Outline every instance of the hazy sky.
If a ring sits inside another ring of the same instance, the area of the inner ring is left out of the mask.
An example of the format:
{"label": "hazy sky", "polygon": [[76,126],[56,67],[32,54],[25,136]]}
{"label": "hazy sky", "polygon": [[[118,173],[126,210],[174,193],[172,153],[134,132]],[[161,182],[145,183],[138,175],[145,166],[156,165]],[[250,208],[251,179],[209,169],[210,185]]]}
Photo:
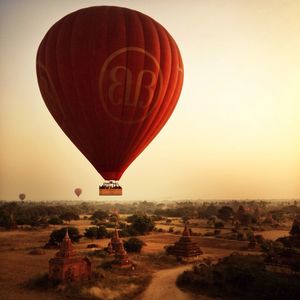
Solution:
{"label": "hazy sky", "polygon": [[[180,48],[185,68],[185,80],[179,103],[168,123],[157,137],[126,171],[121,180],[125,195],[117,199],[145,200],[219,198],[300,198],[300,1],[269,0],[154,0],[150,1],[24,0],[0,0],[0,104],[0,199],[17,199],[19,192],[25,192],[28,199],[76,199],[72,189],[78,186],[83,188],[82,199],[98,199],[98,185],[104,181],[94,168],[65,135],[58,126],[48,111],[39,92],[35,71],[35,58],[38,45],[47,31],[54,23],[65,15],[80,8],[97,5],[116,5],[136,9],[156,19],[171,33]],[[115,198],[103,198],[108,201]]]}

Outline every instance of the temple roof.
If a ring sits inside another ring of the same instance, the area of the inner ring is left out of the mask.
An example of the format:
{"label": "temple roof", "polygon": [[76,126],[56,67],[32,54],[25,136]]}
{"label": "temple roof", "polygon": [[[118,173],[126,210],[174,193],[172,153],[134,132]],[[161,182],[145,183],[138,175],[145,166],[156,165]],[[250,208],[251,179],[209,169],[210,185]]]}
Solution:
{"label": "temple roof", "polygon": [[169,251],[171,252],[169,253],[179,257],[195,257],[204,253],[202,252],[201,248],[196,244],[198,243],[191,241],[190,231],[186,222],[185,225],[184,229],[180,238]]}
{"label": "temple roof", "polygon": [[69,236],[68,231],[68,227],[67,229],[64,238],[60,246],[60,248],[59,252],[56,253],[56,257],[68,257],[75,256],[76,254],[75,250],[73,248],[72,242]]}

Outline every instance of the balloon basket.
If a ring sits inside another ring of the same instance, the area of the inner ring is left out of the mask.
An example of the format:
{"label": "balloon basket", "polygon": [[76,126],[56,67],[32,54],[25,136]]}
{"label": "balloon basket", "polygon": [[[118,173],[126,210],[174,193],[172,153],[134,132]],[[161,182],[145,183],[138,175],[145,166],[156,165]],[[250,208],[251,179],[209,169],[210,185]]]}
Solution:
{"label": "balloon basket", "polygon": [[99,186],[99,195],[102,196],[120,196],[124,193],[122,193],[122,188],[117,182],[113,181],[108,181],[110,182],[106,182],[101,186]]}

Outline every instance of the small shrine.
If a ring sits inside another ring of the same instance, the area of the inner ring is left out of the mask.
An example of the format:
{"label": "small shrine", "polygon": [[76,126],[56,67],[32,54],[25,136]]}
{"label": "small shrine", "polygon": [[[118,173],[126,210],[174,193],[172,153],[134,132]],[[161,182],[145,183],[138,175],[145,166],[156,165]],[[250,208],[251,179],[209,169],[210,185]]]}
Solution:
{"label": "small shrine", "polygon": [[111,241],[108,246],[108,252],[112,254],[114,254],[115,258],[113,262],[113,266],[121,268],[127,268],[132,267],[132,263],[133,262],[129,261],[128,255],[124,247],[123,241],[120,239],[119,234],[117,228],[115,228],[115,230],[111,239]]}
{"label": "small shrine", "polygon": [[290,235],[289,237],[290,243],[293,247],[298,248],[300,249],[300,220],[299,218],[295,218],[290,231]]}
{"label": "small shrine", "polygon": [[300,220],[299,218],[295,218],[293,222],[292,227],[289,233],[290,233],[290,234],[293,238],[298,239],[300,240]]}
{"label": "small shrine", "polygon": [[260,211],[258,207],[256,207],[254,211],[253,215],[254,219],[255,217],[256,223],[260,223]]}
{"label": "small shrine", "polygon": [[113,251],[115,252],[117,251],[119,246],[120,246],[121,238],[120,240],[119,233],[117,227],[116,227],[111,239],[111,246]]}
{"label": "small shrine", "polygon": [[191,261],[198,260],[199,256],[203,254],[203,252],[196,242],[193,242],[190,235],[190,231],[186,222],[181,238],[180,237],[179,241],[175,242],[174,246],[170,246],[167,250],[168,254],[174,255],[175,256],[182,261]]}
{"label": "small shrine", "polygon": [[265,218],[263,222],[263,224],[268,224],[273,225],[278,223],[273,219],[273,217],[271,213],[268,213],[268,214]]}
{"label": "small shrine", "polygon": [[114,255],[120,244],[120,239],[118,230],[116,225],[115,229],[112,235],[110,242],[109,242],[106,250],[110,255]]}
{"label": "small shrine", "polygon": [[91,264],[90,260],[86,257],[78,256],[73,247],[72,242],[70,238],[67,230],[64,238],[60,246],[60,250],[56,253],[55,257],[49,260],[49,280],[56,280],[62,282],[69,282],[90,279],[91,275]]}
{"label": "small shrine", "polygon": [[236,219],[240,222],[242,222],[244,216],[246,212],[246,211],[243,205],[240,205],[237,211],[236,215]]}

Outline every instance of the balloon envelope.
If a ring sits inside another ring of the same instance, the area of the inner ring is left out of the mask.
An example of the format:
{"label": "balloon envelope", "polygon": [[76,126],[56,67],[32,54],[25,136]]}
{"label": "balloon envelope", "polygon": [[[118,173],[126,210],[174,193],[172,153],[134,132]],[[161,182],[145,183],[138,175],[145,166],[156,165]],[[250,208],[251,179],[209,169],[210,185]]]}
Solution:
{"label": "balloon envelope", "polygon": [[19,194],[19,198],[21,201],[25,200],[26,196],[26,194],[22,193]]}
{"label": "balloon envelope", "polygon": [[76,188],[74,191],[74,192],[77,196],[78,197],[81,195],[82,191],[82,189],[80,188]]}
{"label": "balloon envelope", "polygon": [[125,170],[155,137],[170,117],[177,103],[183,82],[183,65],[179,50],[173,38],[158,22],[140,12],[120,7],[101,6],[82,9],[65,16],[51,27],[40,44],[37,55],[37,74],[40,90],[46,105],[59,126],[106,180],[119,180]]}

